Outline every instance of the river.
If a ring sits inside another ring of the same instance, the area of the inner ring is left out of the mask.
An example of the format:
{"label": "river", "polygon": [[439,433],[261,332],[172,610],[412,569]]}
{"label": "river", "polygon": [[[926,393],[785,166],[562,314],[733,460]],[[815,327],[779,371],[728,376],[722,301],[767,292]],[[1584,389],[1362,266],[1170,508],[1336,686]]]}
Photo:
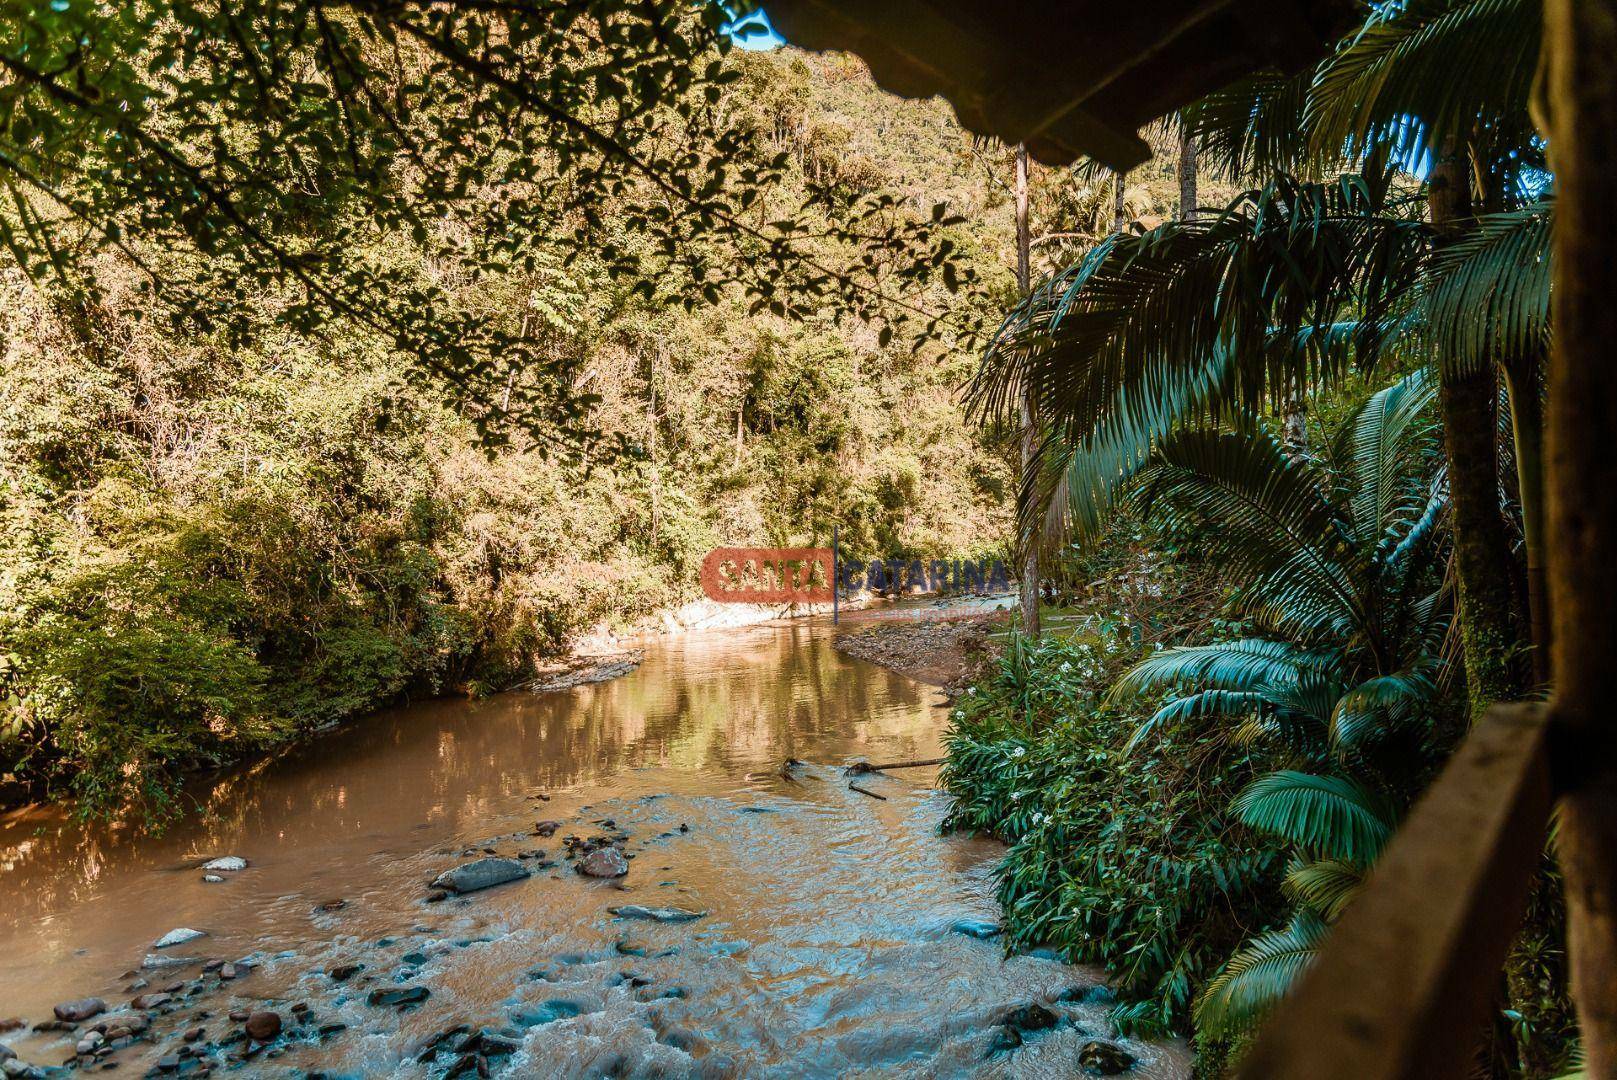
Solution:
{"label": "river", "polygon": [[[960,924],[998,919],[991,872],[1002,848],[988,840],[938,835],[947,802],[924,775],[864,778],[879,800],[848,789],[841,762],[936,757],[946,715],[933,689],[835,652],[830,625],[814,620],[652,640],[637,671],[612,681],[554,693],[426,702],[372,716],[195,789],[199,812],[162,835],[73,823],[60,809],[34,808],[0,820],[0,1016],[40,1022],[63,1000],[99,995],[117,1015],[134,994],[175,986],[175,998],[155,1010],[148,1038],[110,1055],[127,1070],[174,1064],[182,1030],[203,1027],[191,1073],[245,1050],[232,1010],[275,1010],[286,1032],[235,1069],[246,1075],[442,1076],[457,1054],[417,1061],[432,1035],[461,1024],[493,1030],[488,1065],[504,1076],[1074,1076],[1083,1043],[1109,1034],[1103,1004],[1063,1002],[1099,982],[1097,973],[1032,956],[1003,957],[1000,943],[959,933]],[[556,864],[510,884],[429,903],[430,879],[486,850]],[[617,883],[584,878],[563,858],[562,838],[622,831],[631,871]],[[23,1059],[50,1066],[70,1059],[82,1031],[0,1034]],[[1123,1041],[1139,1078],[1187,1075],[1182,1045]],[[1036,1001],[1059,1022],[1004,1048],[1006,1010]],[[615,917],[607,909],[628,904],[707,913],[679,925]],[[426,1001],[399,1009],[366,1004],[372,991],[426,987]],[[198,863],[225,854],[245,857],[248,868],[206,883]],[[209,936],[159,951],[153,942],[180,926]],[[206,959],[243,961],[231,982],[201,968]],[[145,957],[195,959],[190,966],[141,970]],[[552,838],[531,835],[541,819],[562,823]],[[342,983],[328,973],[342,963],[364,966]],[[789,780],[777,774],[788,757],[806,762]]]}

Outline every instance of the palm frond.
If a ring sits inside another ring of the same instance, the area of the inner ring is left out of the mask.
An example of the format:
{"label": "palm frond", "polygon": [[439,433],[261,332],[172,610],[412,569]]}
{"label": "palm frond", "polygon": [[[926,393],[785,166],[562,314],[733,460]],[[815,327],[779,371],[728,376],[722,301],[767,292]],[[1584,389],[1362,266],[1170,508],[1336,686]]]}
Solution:
{"label": "palm frond", "polygon": [[1547,349],[1550,333],[1552,199],[1545,198],[1520,209],[1482,216],[1472,232],[1434,257],[1422,283],[1418,304],[1423,310],[1424,337],[1433,357],[1460,370],[1474,369],[1502,357],[1540,355]]}
{"label": "palm frond", "polygon": [[1227,351],[1219,348],[1199,370],[1187,366],[1177,377],[1143,389],[1141,400],[1136,403],[1125,389],[1098,418],[1088,437],[1074,437],[1063,429],[1051,431],[1024,472],[1018,503],[1018,529],[1023,538],[1042,533],[1047,548],[1070,539],[1083,543],[1097,537],[1120,494],[1148,459],[1153,446],[1190,418],[1206,414],[1230,393],[1233,364]]}
{"label": "palm frond", "polygon": [[1342,751],[1357,748],[1373,735],[1385,733],[1389,724],[1403,722],[1436,698],[1437,687],[1432,675],[1436,664],[1429,655],[1419,667],[1365,680],[1341,696],[1330,715],[1330,739],[1333,750]]}
{"label": "palm frond", "polygon": [[1390,537],[1396,525],[1407,525],[1418,516],[1426,501],[1416,455],[1422,448],[1422,437],[1432,431],[1430,407],[1436,396],[1436,383],[1423,368],[1372,395],[1354,416],[1341,435],[1337,457],[1347,463],[1352,491],[1349,501],[1352,527],[1360,544],[1373,546]]}
{"label": "palm frond", "polygon": [[1324,859],[1297,863],[1289,867],[1282,884],[1283,891],[1295,902],[1317,913],[1328,923],[1334,923],[1352,900],[1364,882],[1365,868],[1344,860]]}
{"label": "palm frond", "polygon": [[1237,951],[1207,985],[1196,1004],[1195,1019],[1198,1030],[1214,1038],[1230,1038],[1253,1030],[1291,987],[1316,956],[1329,931],[1326,923],[1310,910],[1298,910],[1288,925],[1257,936]]}
{"label": "palm frond", "polygon": [[1124,752],[1131,752],[1145,740],[1164,728],[1175,726],[1186,721],[1214,716],[1240,717],[1261,710],[1272,704],[1271,698],[1261,690],[1236,690],[1210,689],[1202,692],[1174,698],[1137,727],[1125,745]]}
{"label": "palm frond", "polygon": [[1185,120],[1198,142],[1198,164],[1224,180],[1236,182],[1279,172],[1299,173],[1310,154],[1303,119],[1315,69],[1307,68],[1292,74],[1269,71],[1258,72],[1217,91],[1186,109]]}
{"label": "palm frond", "polygon": [[1180,647],[1159,652],[1138,663],[1120,678],[1107,697],[1114,702],[1122,702],[1151,693],[1192,685],[1202,688],[1247,692],[1296,680],[1303,671],[1328,669],[1340,661],[1336,653],[1303,649],[1291,643],[1255,638],[1209,645]]}
{"label": "palm frond", "polygon": [[1405,3],[1378,5],[1359,33],[1321,65],[1308,95],[1303,122],[1315,154],[1360,156],[1377,146],[1392,146],[1398,158],[1412,168],[1427,151],[1441,151],[1450,140],[1470,137],[1481,121],[1519,126],[1517,118],[1525,118],[1540,51],[1543,11],[1533,0],[1409,0]]}
{"label": "palm frond", "polygon": [[1288,454],[1278,441],[1265,433],[1225,434],[1207,429],[1178,432],[1162,443],[1155,458],[1137,476],[1136,500],[1143,513],[1186,517],[1207,529],[1210,551],[1232,578],[1255,583],[1239,596],[1242,609],[1261,609],[1272,622],[1294,621],[1312,623],[1363,615],[1350,570],[1359,557],[1342,539],[1338,513],[1323,490],[1313,468]]}
{"label": "palm frond", "polygon": [[1251,828],[1279,837],[1324,857],[1346,859],[1363,865],[1372,862],[1392,832],[1392,812],[1378,796],[1350,778],[1282,770],[1256,779],[1236,799],[1233,809],[1238,819]]}
{"label": "palm frond", "polygon": [[1077,442],[1093,435],[1104,416],[1121,414],[1143,428],[1164,399],[1194,400],[1184,385],[1215,367],[1221,353],[1231,359],[1227,398],[1255,407],[1280,375],[1312,382],[1337,371],[1346,358],[1344,350],[1309,348],[1279,352],[1269,347],[1274,337],[1310,342],[1302,329],[1329,326],[1349,306],[1371,327],[1379,323],[1408,289],[1430,232],[1422,223],[1387,215],[1360,177],[1344,177],[1331,184],[1301,184],[1284,176],[1239,198],[1217,217],[1167,223],[1139,237],[1110,237],[1073,265],[1042,284],[1009,316],[995,336],[969,392],[975,414],[1013,419],[1029,391],[1042,421]]}

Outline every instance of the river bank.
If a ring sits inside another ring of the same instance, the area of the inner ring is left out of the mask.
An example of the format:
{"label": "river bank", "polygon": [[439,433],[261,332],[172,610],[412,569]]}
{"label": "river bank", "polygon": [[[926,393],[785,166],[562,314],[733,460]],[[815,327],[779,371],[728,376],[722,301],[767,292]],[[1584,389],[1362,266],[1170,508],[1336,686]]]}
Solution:
{"label": "river bank", "polygon": [[[848,788],[841,763],[937,756],[943,718],[928,689],[898,674],[839,655],[824,621],[800,620],[717,634],[682,634],[647,643],[643,663],[626,676],[561,692],[430,702],[382,714],[194,792],[201,814],[159,837],[126,828],[78,825],[50,806],[0,821],[0,883],[7,912],[0,926],[0,1019],[16,1015],[26,1027],[0,1038],[33,1065],[107,1063],[193,1075],[242,1063],[252,1074],[411,1077],[491,1072],[565,1076],[1068,1075],[1089,1042],[1114,1044],[1137,1061],[1132,1076],[1183,1076],[1184,1056],[1176,1044],[1113,1039],[1097,974],[1038,954],[1003,959],[991,871],[1004,849],[989,840],[938,836],[948,799],[899,776],[861,779],[878,800]],[[610,850],[622,857],[623,877],[593,878],[578,869],[593,853]],[[54,1006],[99,997],[107,1011],[56,1024]],[[276,1013],[280,1031],[262,1040],[246,1029],[256,1013]],[[511,881],[463,893],[450,885],[490,871]],[[244,858],[245,869],[204,871],[202,862],[221,855]],[[207,935],[160,949],[156,943],[178,928]]]}
{"label": "river bank", "polygon": [[835,647],[844,654],[894,670],[918,681],[943,689],[948,697],[959,693],[978,676],[990,659],[989,633],[1009,623],[1008,611],[976,612],[963,615],[935,613],[928,617],[881,622],[859,629],[850,629],[836,640]]}

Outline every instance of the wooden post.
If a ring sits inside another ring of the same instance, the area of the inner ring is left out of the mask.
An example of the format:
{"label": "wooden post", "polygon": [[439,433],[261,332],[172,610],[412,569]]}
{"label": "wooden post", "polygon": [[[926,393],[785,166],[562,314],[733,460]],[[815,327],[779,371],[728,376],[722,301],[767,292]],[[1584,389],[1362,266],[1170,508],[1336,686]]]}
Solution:
{"label": "wooden post", "polygon": [[1557,849],[1566,877],[1572,987],[1580,1018],[1589,1077],[1617,1077],[1617,780],[1611,676],[1617,669],[1617,622],[1611,607],[1617,595],[1617,302],[1617,63],[1617,0],[1545,0],[1547,76],[1542,104],[1557,192],[1554,239],[1553,339],[1546,413],[1546,558],[1551,610],[1555,719],[1564,732],[1557,781],[1563,796]]}

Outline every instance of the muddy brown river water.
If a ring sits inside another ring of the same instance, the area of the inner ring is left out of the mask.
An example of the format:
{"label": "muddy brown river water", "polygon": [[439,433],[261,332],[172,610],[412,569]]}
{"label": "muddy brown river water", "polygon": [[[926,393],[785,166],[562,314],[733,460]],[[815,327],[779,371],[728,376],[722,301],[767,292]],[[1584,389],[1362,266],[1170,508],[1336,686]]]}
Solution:
{"label": "muddy brown river water", "polygon": [[[850,791],[839,767],[844,761],[936,757],[946,714],[931,688],[834,652],[828,624],[804,621],[652,641],[638,670],[614,681],[548,694],[431,702],[388,711],[196,789],[202,813],[161,836],[75,824],[58,809],[33,809],[0,820],[0,1016],[45,1021],[58,1001],[102,996],[116,1021],[135,994],[178,984],[174,1000],[154,1011],[149,1037],[110,1056],[136,1076],[175,1053],[186,1028],[204,1028],[190,1076],[207,1064],[243,1075],[441,1077],[458,1055],[417,1060],[433,1035],[460,1024],[497,1033],[489,1065],[497,1075],[557,1077],[1074,1076],[1082,1044],[1109,1034],[1103,1005],[1058,1001],[1098,982],[1096,973],[1035,956],[1004,957],[999,943],[962,934],[956,924],[998,919],[991,872],[1003,849],[986,840],[938,835],[947,800],[925,775],[864,778],[885,801]],[[543,848],[555,865],[510,884],[429,904],[427,881],[487,848],[506,856]],[[618,884],[584,878],[562,857],[562,837],[622,830],[631,870]],[[283,1036],[242,1063],[231,1010],[270,1008],[287,1020]],[[82,1031],[0,1034],[24,1061],[61,1066]],[[1183,1046],[1121,1040],[1139,1062],[1128,1076],[1163,1078],[1188,1074]],[[1060,1023],[1027,1035],[1019,1048],[994,1050],[1007,1009],[1044,1002]],[[629,904],[707,912],[675,925],[614,917],[607,908]],[[373,991],[424,986],[427,1000],[404,1009],[366,1004]],[[245,857],[249,868],[207,884],[198,863],[225,854]],[[180,926],[209,936],[159,951],[153,942]],[[202,969],[207,959],[243,961],[233,982]],[[786,757],[808,762],[791,781],[773,775]],[[563,823],[551,838],[530,835],[540,819]],[[327,973],[341,963],[364,966],[342,983]],[[142,970],[147,956],[195,963]]]}

